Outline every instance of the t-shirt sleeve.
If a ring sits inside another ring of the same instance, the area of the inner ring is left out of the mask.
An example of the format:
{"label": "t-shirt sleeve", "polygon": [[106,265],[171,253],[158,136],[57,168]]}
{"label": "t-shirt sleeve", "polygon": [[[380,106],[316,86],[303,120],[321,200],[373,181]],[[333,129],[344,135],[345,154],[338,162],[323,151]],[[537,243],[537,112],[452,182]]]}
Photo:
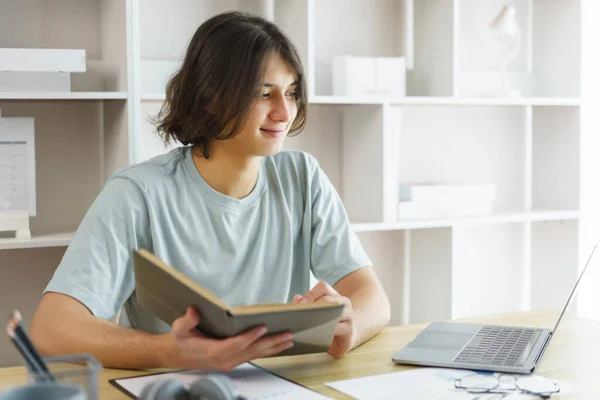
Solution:
{"label": "t-shirt sleeve", "polygon": [[318,280],[326,282],[332,286],[344,277],[354,271],[363,267],[372,265],[371,261],[362,246],[357,236],[351,228],[347,215],[341,199],[330,181],[318,164],[316,160],[312,159],[312,172],[310,182],[312,226],[311,257],[311,269]]}
{"label": "t-shirt sleeve", "polygon": [[132,250],[150,245],[149,223],[147,203],[143,192],[136,182],[127,177],[115,175],[107,183],[86,214],[52,278],[44,292],[58,292],[75,298],[88,308],[94,316],[108,320],[114,316],[134,290],[133,257]]}

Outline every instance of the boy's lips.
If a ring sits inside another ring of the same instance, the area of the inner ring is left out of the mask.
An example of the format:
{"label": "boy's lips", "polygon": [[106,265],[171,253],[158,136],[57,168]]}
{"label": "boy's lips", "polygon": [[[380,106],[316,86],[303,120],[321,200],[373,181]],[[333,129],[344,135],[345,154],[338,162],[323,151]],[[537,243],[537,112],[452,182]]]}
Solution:
{"label": "boy's lips", "polygon": [[276,129],[260,128],[261,131],[275,138],[279,138],[285,135],[285,129]]}

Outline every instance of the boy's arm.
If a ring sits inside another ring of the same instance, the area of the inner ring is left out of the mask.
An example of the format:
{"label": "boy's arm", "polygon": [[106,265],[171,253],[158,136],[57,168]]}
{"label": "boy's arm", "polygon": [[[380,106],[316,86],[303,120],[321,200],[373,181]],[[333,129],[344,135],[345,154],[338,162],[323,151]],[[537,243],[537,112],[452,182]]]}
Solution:
{"label": "boy's arm", "polygon": [[274,355],[292,346],[292,334],[284,333],[262,338],[266,331],[259,327],[231,338],[220,340],[205,337],[195,329],[201,319],[191,306],[185,315],[175,320],[171,332],[159,335],[122,327],[96,317],[81,303],[73,298],[59,293],[49,292],[43,298],[34,317],[30,331],[31,339],[43,355],[54,355],[80,353],[92,354],[103,366],[113,368],[142,369],[162,367],[182,369],[195,369],[227,371],[250,360]]}
{"label": "boy's arm", "polygon": [[381,331],[389,321],[391,313],[389,300],[379,280],[371,267],[367,267],[358,270],[348,275],[335,284],[333,288],[342,296],[347,297],[350,301],[355,314],[356,340],[352,347],[354,347],[368,340]]}
{"label": "boy's arm", "polygon": [[93,355],[105,366],[117,368],[146,368],[161,367],[163,363],[160,357],[167,349],[165,337],[122,327],[92,315],[90,311],[81,303],[73,298],[59,293],[50,292],[45,294],[34,316],[30,331],[31,339],[43,355],[57,355],[75,353],[88,353]]}
{"label": "boy's arm", "polygon": [[337,327],[333,341],[328,353],[335,357],[341,357],[353,348],[366,341],[379,332],[388,322],[390,318],[390,306],[389,301],[376,275],[371,267],[364,267],[349,274],[343,278],[332,287],[324,281],[320,282],[303,296],[296,295],[293,302],[315,302],[326,301],[344,304],[344,310]]}

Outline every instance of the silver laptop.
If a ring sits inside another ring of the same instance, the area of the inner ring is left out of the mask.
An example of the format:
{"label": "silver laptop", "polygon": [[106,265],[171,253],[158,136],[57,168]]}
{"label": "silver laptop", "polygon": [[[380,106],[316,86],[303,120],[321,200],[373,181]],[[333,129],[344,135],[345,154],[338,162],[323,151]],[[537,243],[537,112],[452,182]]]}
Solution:
{"label": "silver laptop", "polygon": [[410,343],[392,357],[393,362],[404,364],[502,372],[517,373],[532,373],[538,364],[561,320],[576,294],[579,284],[589,265],[598,245],[597,242],[571,293],[553,330],[536,328],[473,324],[446,322],[433,322],[426,328]]}

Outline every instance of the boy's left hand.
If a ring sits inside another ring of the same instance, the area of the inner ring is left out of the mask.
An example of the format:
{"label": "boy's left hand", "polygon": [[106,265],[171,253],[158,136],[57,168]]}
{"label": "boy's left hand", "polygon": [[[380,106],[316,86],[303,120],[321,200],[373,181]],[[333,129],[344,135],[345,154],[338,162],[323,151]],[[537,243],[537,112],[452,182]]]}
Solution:
{"label": "boy's left hand", "polygon": [[353,348],[357,339],[357,335],[355,321],[355,313],[352,307],[351,300],[347,297],[341,296],[335,289],[325,282],[321,281],[303,296],[299,295],[295,295],[293,299],[293,303],[316,303],[326,301],[345,305],[344,309],[334,335],[332,343],[328,352],[332,356],[338,358],[344,355]]}

